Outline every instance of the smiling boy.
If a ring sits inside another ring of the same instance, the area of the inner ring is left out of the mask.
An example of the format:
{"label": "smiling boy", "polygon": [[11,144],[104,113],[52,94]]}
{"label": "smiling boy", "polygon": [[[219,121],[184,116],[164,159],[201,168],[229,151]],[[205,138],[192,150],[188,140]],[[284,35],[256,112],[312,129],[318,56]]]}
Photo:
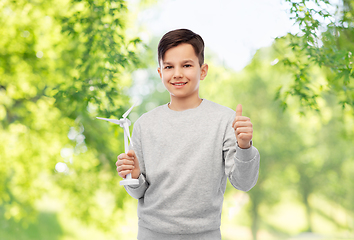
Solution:
{"label": "smiling boy", "polygon": [[195,239],[216,240],[221,239],[220,226],[223,201],[227,178],[236,189],[244,191],[250,190],[257,183],[260,157],[258,151],[252,144],[253,128],[250,119],[242,115],[242,105],[237,105],[236,112],[231,109],[199,97],[199,82],[207,77],[208,65],[204,63],[204,42],[198,34],[186,29],[178,29],[165,34],[160,41],[158,47],[159,75],[165,87],[170,94],[170,102],[142,115],[134,125],[132,138],[134,147],[127,154],[123,153],[119,155],[116,164],[119,175],[124,178],[127,174],[132,173],[133,178],[139,179],[139,186],[126,186],[126,190],[130,195],[138,200],[138,240],[155,239]]}

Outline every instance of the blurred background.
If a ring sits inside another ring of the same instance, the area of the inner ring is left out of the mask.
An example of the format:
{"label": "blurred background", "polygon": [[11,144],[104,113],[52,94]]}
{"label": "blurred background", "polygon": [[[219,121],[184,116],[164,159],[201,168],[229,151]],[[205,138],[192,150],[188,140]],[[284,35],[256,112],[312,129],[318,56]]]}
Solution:
{"label": "blurred background", "polygon": [[141,114],[169,101],[169,96],[159,79],[157,72],[157,44],[163,33],[178,28],[188,28],[202,36],[206,44],[206,61],[209,65],[209,74],[200,86],[200,96],[233,109],[241,102],[246,116],[250,117],[254,126],[254,144],[262,155],[258,184],[250,192],[241,192],[228,185],[224,202],[221,231],[224,240],[313,239],[354,239],[354,73],[353,69],[354,33],[354,0],[287,0],[251,1],[229,0],[212,1],[162,0],[0,0],[0,240],[52,239],[57,240],[92,239],[137,239],[137,200],[131,198],[119,184],[120,179],[115,168],[116,156],[124,151],[123,132],[119,126],[94,119],[95,117],[118,118],[134,103],[138,103],[129,117],[133,124]]}

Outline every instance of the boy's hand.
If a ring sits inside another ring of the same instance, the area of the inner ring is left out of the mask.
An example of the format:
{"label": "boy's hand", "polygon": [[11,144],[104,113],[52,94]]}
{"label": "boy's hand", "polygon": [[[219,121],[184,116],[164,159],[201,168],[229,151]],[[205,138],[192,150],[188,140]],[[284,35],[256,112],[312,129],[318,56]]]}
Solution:
{"label": "boy's hand", "polygon": [[245,149],[251,147],[251,142],[253,134],[253,127],[249,117],[242,116],[242,105],[238,103],[236,110],[236,116],[232,126],[234,128],[236,137],[237,138],[238,146],[243,149]]}
{"label": "boy's hand", "polygon": [[140,175],[140,169],[138,159],[134,151],[133,150],[129,150],[127,154],[123,153],[119,155],[118,155],[117,159],[118,159],[116,163],[118,175],[123,178],[125,178],[127,174],[131,173],[133,179],[138,179]]}

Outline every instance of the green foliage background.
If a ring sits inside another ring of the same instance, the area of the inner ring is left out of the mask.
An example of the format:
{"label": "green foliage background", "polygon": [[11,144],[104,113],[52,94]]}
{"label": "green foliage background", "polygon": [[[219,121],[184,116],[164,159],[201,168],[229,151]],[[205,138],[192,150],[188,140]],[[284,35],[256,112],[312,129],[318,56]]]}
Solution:
{"label": "green foliage background", "polygon": [[[132,122],[143,113],[169,101],[169,97],[158,77],[156,70],[156,47],[160,36],[154,37],[148,45],[144,45],[131,28],[139,10],[130,10],[124,0],[66,0],[62,1],[48,0],[19,1],[1,0],[0,8],[0,164],[0,239],[133,239],[136,235],[136,200],[131,199],[119,185],[114,163],[117,155],[123,151],[122,129],[94,119],[97,116],[119,118],[137,98],[142,103],[129,115]],[[206,60],[210,66],[208,76],[201,84],[200,96],[234,109],[241,102],[245,114],[251,118],[254,126],[254,143],[261,153],[261,165],[259,181],[251,191],[243,193],[229,186],[225,195],[222,230],[225,239],[286,239],[304,232],[313,232],[331,239],[339,238],[350,239],[354,237],[354,163],[353,159],[354,125],[353,98],[353,30],[354,2],[346,0],[334,13],[326,12],[328,1],[289,1],[291,7],[290,12],[300,27],[300,33],[287,35],[275,40],[272,46],[258,50],[251,63],[240,72],[225,68],[210,50],[206,50]],[[324,26],[318,18],[338,19]],[[141,1],[140,7],[148,6],[155,1]]]}

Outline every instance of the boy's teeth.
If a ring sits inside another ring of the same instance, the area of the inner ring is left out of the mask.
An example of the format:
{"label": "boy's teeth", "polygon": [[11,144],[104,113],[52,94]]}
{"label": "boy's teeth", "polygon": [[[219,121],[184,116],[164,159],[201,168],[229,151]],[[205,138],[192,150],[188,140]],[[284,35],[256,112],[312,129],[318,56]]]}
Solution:
{"label": "boy's teeth", "polygon": [[173,84],[179,86],[186,84],[184,83],[181,83],[177,84]]}

